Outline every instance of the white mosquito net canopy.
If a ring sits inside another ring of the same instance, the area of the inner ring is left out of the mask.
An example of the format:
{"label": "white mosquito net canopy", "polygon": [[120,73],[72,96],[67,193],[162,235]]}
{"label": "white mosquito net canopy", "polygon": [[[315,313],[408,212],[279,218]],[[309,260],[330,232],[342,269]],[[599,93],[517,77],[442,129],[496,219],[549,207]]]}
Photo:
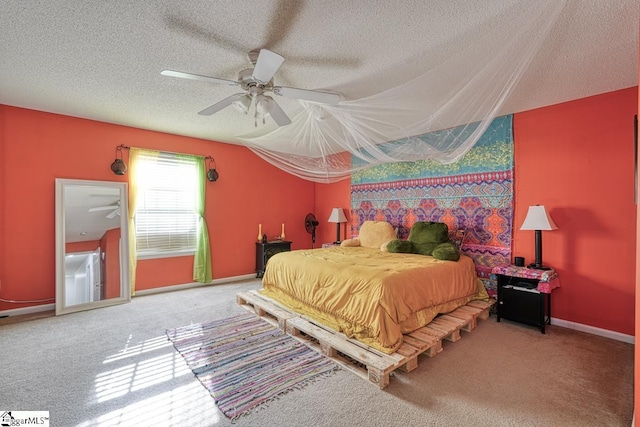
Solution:
{"label": "white mosquito net canopy", "polygon": [[517,13],[506,13],[480,25],[482,36],[478,37],[477,32],[459,49],[445,57],[434,58],[431,66],[412,80],[362,99],[344,100],[334,106],[301,101],[299,110],[293,115],[292,123],[264,134],[246,134],[241,138],[251,150],[268,162],[296,176],[316,182],[331,183],[348,177],[356,170],[386,163],[431,159],[443,163],[454,163],[470,150],[501,110],[548,35],[564,5],[562,0],[523,0],[514,5]]}

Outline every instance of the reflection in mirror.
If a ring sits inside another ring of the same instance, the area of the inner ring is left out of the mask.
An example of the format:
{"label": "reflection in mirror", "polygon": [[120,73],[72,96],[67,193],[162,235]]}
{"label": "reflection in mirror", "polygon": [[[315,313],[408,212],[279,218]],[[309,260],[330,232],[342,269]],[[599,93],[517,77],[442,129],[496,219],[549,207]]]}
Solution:
{"label": "reflection in mirror", "polygon": [[56,315],[106,306],[130,301],[130,290],[128,268],[128,223],[127,184],[119,182],[56,179]]}

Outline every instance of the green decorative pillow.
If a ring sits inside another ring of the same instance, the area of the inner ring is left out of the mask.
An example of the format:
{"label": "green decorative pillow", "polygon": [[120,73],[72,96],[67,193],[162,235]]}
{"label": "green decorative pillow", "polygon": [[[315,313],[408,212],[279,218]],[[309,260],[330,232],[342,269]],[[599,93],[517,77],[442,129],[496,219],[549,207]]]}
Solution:
{"label": "green decorative pillow", "polygon": [[440,244],[433,250],[432,255],[434,258],[442,260],[457,261],[459,260],[460,256],[459,250],[457,248],[452,242],[448,242]]}
{"label": "green decorative pillow", "polygon": [[422,255],[426,255],[431,256],[433,252],[433,250],[440,244],[438,243],[432,243],[426,242],[428,243],[414,243],[414,253]]}
{"label": "green decorative pillow", "polygon": [[414,253],[414,247],[411,241],[395,239],[390,241],[386,246],[386,251],[393,253]]}
{"label": "green decorative pillow", "polygon": [[414,246],[414,253],[425,255],[432,255],[434,249],[441,243],[449,242],[448,232],[448,228],[445,223],[435,222],[415,222],[412,227],[409,234],[408,240],[412,242]]}

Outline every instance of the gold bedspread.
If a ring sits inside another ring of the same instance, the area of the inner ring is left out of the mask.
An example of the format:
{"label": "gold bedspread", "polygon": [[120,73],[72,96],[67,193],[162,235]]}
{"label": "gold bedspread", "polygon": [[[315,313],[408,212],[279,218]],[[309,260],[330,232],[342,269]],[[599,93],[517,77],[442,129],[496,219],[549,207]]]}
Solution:
{"label": "gold bedspread", "polygon": [[393,353],[402,343],[402,334],[410,332],[427,324],[439,313],[446,313],[468,302],[484,291],[482,283],[478,280],[472,258],[462,255],[458,262],[438,260],[429,256],[409,254],[388,253],[380,250],[360,247],[333,247],[324,249],[302,250],[278,253],[269,259],[263,279],[263,293],[297,312],[308,316],[335,330],[339,331],[385,353]]}

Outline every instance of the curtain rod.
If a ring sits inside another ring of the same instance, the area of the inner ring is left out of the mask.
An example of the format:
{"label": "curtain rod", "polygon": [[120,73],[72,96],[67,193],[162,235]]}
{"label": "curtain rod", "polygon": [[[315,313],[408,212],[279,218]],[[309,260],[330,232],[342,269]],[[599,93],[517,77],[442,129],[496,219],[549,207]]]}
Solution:
{"label": "curtain rod", "polygon": [[[123,144],[121,144],[115,148],[118,150],[126,149],[128,150],[132,148],[142,148],[140,147],[133,147],[127,146]],[[186,155],[190,155],[194,156],[194,155],[194,154],[181,153],[165,151],[161,150],[157,150],[155,151],[163,152],[171,154]],[[215,161],[214,157],[209,155],[210,156],[200,156],[203,157],[203,160],[211,160],[215,162]],[[195,155],[195,156],[199,156],[200,155]]]}

